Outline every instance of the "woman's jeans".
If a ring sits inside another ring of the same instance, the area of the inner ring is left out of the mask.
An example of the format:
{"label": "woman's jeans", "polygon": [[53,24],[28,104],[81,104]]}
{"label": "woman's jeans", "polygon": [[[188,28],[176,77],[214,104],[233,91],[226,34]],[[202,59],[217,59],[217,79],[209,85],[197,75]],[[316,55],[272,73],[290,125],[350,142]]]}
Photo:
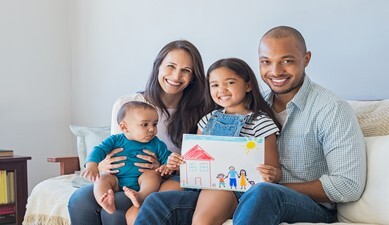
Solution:
{"label": "woman's jeans", "polygon": [[68,208],[72,225],[117,225],[126,224],[125,215],[126,211],[132,206],[131,200],[126,196],[123,191],[115,192],[115,202],[116,210],[114,214],[109,214],[103,210],[100,205],[96,201],[93,192],[93,184],[91,184],[80,188],[73,193],[70,199],[68,204]]}
{"label": "woman's jeans", "polygon": [[[293,223],[298,222],[320,222],[331,223],[336,221],[336,211],[329,210],[315,202],[307,196],[281,185],[262,182],[250,188],[241,198],[236,211],[233,217],[233,225],[240,225],[244,224],[255,225],[277,225],[283,222]],[[182,225],[191,224],[199,193],[194,191],[171,191],[167,192],[160,192],[154,193],[148,196],[140,209],[135,225]]]}

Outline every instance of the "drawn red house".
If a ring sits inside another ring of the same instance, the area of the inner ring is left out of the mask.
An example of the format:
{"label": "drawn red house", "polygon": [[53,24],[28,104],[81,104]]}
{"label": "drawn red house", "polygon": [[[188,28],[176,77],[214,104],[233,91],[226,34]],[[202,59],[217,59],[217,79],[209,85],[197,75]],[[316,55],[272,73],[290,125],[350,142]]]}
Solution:
{"label": "drawn red house", "polygon": [[211,187],[211,171],[212,167],[211,165],[211,161],[216,160],[197,144],[183,155],[186,162],[185,167],[184,174],[181,174],[181,177],[186,179],[182,179],[181,181],[185,186],[190,187]]}

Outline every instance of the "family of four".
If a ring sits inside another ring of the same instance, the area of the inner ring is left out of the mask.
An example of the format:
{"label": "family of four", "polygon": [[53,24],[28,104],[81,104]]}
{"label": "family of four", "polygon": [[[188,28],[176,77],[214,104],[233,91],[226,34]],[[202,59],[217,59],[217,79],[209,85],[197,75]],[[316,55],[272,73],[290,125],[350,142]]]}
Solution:
{"label": "family of four", "polygon": [[[68,207],[72,225],[109,225],[132,224],[140,225],[171,224],[183,225],[188,224],[221,224],[231,217],[234,225],[248,224],[253,225],[277,225],[283,222],[291,223],[302,222],[322,222],[329,223],[337,221],[336,203],[355,201],[359,199],[364,189],[366,178],[366,155],[364,139],[355,114],[347,102],[310,80],[304,71],[311,59],[311,52],[307,50],[304,38],[299,31],[291,27],[281,26],[270,29],[260,40],[258,51],[261,78],[271,90],[266,96],[262,96],[254,72],[243,60],[235,58],[221,59],[212,64],[205,75],[201,55],[194,45],[184,40],[173,41],[162,48],[155,60],[145,91],[118,99],[113,108],[112,117],[112,135],[96,146],[88,157],[82,175],[95,183],[78,189],[71,197]],[[258,176],[262,176],[264,181],[253,186],[246,192],[181,189],[177,170],[184,161],[180,153],[183,133],[229,136],[265,137],[265,164],[257,165]]]}

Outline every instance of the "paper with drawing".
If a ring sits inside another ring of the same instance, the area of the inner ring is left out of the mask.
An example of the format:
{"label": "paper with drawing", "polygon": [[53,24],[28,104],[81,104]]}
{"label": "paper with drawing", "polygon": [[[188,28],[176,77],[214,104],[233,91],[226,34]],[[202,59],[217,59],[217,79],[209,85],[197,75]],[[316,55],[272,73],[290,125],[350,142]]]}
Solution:
{"label": "paper with drawing", "polygon": [[262,178],[256,170],[256,167],[264,162],[264,138],[238,137],[212,136],[204,135],[184,134],[181,154],[185,159],[186,163],[180,166],[180,179],[181,187],[201,189],[217,189],[246,192],[254,183],[262,182]]}

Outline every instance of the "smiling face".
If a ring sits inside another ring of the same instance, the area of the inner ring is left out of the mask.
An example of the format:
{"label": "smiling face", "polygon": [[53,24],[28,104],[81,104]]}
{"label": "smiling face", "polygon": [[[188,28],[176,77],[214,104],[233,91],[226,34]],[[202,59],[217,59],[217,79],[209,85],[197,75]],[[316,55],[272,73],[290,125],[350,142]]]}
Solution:
{"label": "smiling face", "polygon": [[309,63],[309,61],[312,53],[303,51],[300,43],[292,36],[289,36],[280,38],[264,37],[261,41],[259,48],[259,55],[260,73],[262,79],[278,97],[283,98],[288,101],[292,99],[303,83],[305,74],[305,68]]}
{"label": "smiling face", "polygon": [[142,108],[135,108],[127,110],[126,114],[124,118],[119,125],[122,131],[129,140],[133,140],[144,143],[148,142],[154,138],[157,133],[158,115],[156,110],[147,108],[148,109]]}
{"label": "smiling face", "polygon": [[233,114],[246,114],[250,111],[246,108],[245,103],[246,93],[251,91],[251,87],[249,83],[245,82],[242,77],[238,76],[235,72],[225,67],[220,67],[213,70],[209,74],[209,81],[210,93],[213,100],[216,104],[220,106],[225,108],[226,113]]}
{"label": "smiling face", "polygon": [[182,95],[184,90],[190,83],[192,79],[193,73],[193,69],[192,60],[190,54],[184,50],[180,49],[176,49],[169,52],[163,60],[159,68],[158,79],[160,85],[165,95],[169,95],[175,98],[180,99]]}

